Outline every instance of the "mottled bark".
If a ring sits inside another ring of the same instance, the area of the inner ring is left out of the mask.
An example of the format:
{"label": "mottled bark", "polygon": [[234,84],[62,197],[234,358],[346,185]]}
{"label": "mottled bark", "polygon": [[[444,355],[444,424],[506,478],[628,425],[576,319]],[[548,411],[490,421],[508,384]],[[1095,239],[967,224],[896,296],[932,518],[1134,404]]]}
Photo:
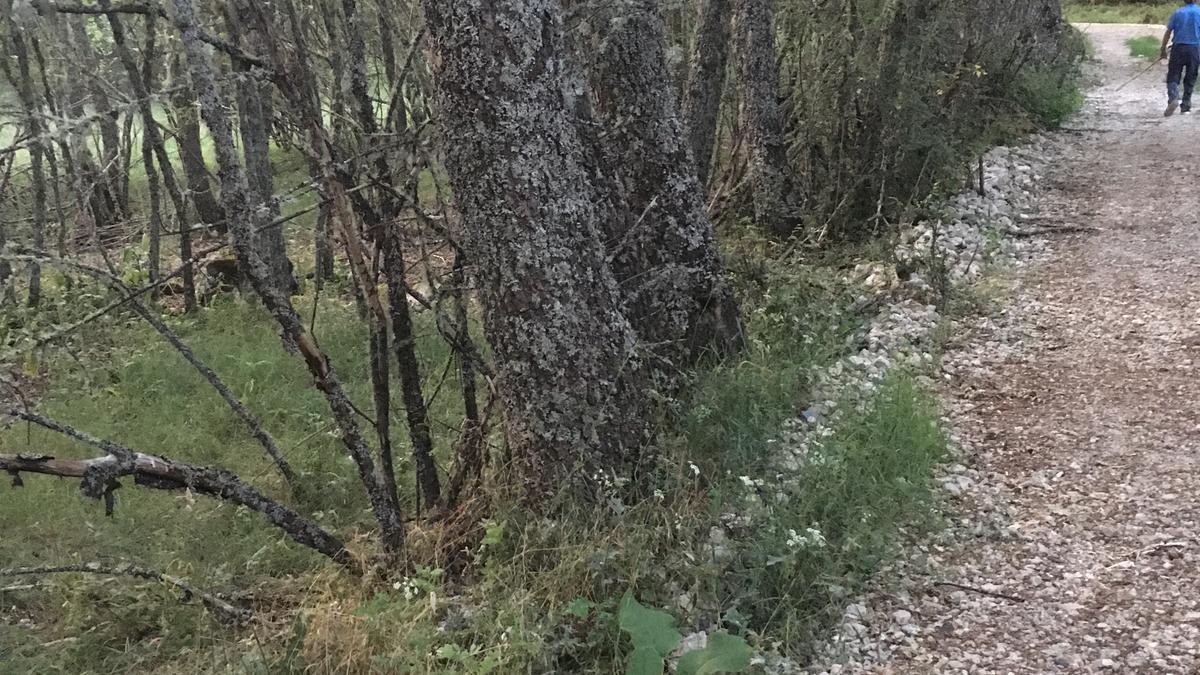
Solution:
{"label": "mottled bark", "polygon": [[384,488],[378,480],[372,454],[358,424],[354,408],[328,357],[308,332],[288,297],[269,282],[268,271],[253,244],[254,231],[270,226],[262,209],[252,209],[249,201],[247,180],[238,159],[231,126],[218,92],[212,64],[200,36],[193,0],[173,0],[176,21],[194,87],[200,99],[202,113],[214,142],[222,181],[221,196],[228,219],[235,252],[243,268],[249,271],[253,288],[280,325],[285,348],[300,351],[318,389],[323,393],[339,427],[343,443],[355,464],[381,528],[381,538],[386,550],[394,554],[401,553],[404,541],[404,525],[395,494]]}
{"label": "mottled bark", "polygon": [[661,12],[654,0],[636,0],[625,5],[610,25],[597,60],[594,80],[601,120],[608,134],[602,147],[606,165],[617,181],[633,219],[606,218],[609,260],[620,287],[625,310],[643,345],[654,351],[660,364],[656,370],[668,380],[707,350],[727,355],[742,347],[743,339],[737,305],[718,254],[713,228],[705,207],[704,192],[695,175],[695,166],[679,114],[665,56],[665,35]]}
{"label": "mottled bark", "polygon": [[709,180],[723,88],[725,83],[731,31],[731,14],[732,0],[699,0],[699,12],[689,71],[683,94],[682,113],[696,166],[696,173],[701,186],[706,186]]}
{"label": "mottled bark", "polygon": [[649,409],[643,390],[643,374],[635,353],[636,335],[621,310],[616,284],[607,263],[582,159],[584,152],[573,112],[575,91],[569,88],[559,0],[467,0],[452,3],[425,0],[448,172],[467,231],[467,249],[477,271],[487,336],[496,356],[499,395],[505,406],[507,441],[531,497],[536,500],[570,487],[595,489],[599,472],[617,471],[649,437]]}
{"label": "mottled bark", "polygon": [[[149,197],[149,207],[147,231],[148,247],[148,270],[149,278],[152,283],[157,282],[160,276],[162,219],[161,214],[161,186],[158,172],[155,166],[154,153],[150,136],[143,133],[142,144],[142,157],[147,180],[147,189]],[[157,30],[153,19],[146,19],[146,35],[142,57],[143,61],[142,72],[143,85],[147,91],[154,91],[154,72],[153,67],[156,57],[155,47]]]}
{"label": "mottled bark", "polygon": [[[262,70],[244,62],[234,61],[238,117],[238,126],[252,206],[267,211],[270,219],[278,218],[279,210],[274,198],[275,191],[273,170],[270,161],[270,142],[273,112],[272,87],[263,77]],[[250,0],[230,0],[229,26],[235,45],[261,59],[269,39],[270,4],[252,4]],[[298,289],[287,256],[283,227],[272,227],[255,234],[255,244],[267,266],[270,282],[285,293],[293,293]]]}
{"label": "mottled bark", "polygon": [[[180,234],[180,260],[189,261],[192,256],[186,202],[182,192],[176,180],[172,163],[166,152],[159,127],[154,117],[153,104],[135,60],[127,44],[124,25],[118,13],[107,13],[107,17],[112,33],[115,50],[125,70],[132,88],[141,117],[143,132],[156,157],[163,184],[173,205]],[[186,311],[193,312],[197,308],[195,292],[194,273],[189,265],[184,271],[182,292]],[[99,0],[100,8],[111,7],[111,0]]]}
{"label": "mottled bark", "polygon": [[[13,21],[9,26],[12,52],[17,62],[17,78],[13,84],[17,90],[30,139],[28,147],[33,196],[31,227],[32,246],[39,256],[44,253],[44,237],[46,214],[46,183],[43,163],[45,150],[42,138],[44,129],[41,119],[41,111],[34,94],[34,88],[24,30]],[[41,302],[41,266],[36,261],[29,264],[29,275],[27,304],[33,308]]]}
{"label": "mottled bark", "polygon": [[[127,193],[123,186],[128,177],[122,175],[121,138],[119,123],[119,111],[114,109],[102,84],[99,60],[86,28],[85,20],[72,20],[68,22],[81,68],[96,76],[83,78],[87,83],[90,102],[97,117],[101,138],[100,170],[103,177],[105,195],[112,201],[107,205],[112,211],[111,215],[114,220],[121,220],[128,215],[128,204],[122,197]],[[107,228],[111,223],[97,218],[96,228]]]}
{"label": "mottled bark", "polygon": [[779,69],[770,0],[735,0],[735,46],[740,76],[741,113],[749,148],[749,171],[753,192],[756,224],[779,237],[789,237],[799,224],[798,195],[796,191],[796,181],[788,156],[788,144],[785,132],[785,109],[781,101],[779,87]]}
{"label": "mottled bark", "polygon": [[186,72],[176,58],[172,69],[181,71],[175,79],[176,88],[172,98],[172,107],[176,126],[174,135],[194,211],[201,222],[225,231],[224,216],[213,190],[208,169],[203,154],[200,130],[200,122],[194,95],[186,84]]}

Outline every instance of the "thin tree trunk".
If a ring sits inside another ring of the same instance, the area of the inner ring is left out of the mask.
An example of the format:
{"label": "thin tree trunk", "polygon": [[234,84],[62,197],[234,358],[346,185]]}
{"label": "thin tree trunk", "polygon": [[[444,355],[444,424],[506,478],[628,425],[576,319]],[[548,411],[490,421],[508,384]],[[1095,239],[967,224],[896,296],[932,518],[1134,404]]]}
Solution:
{"label": "thin tree trunk", "polygon": [[[266,210],[273,221],[280,213],[274,198],[274,178],[270,158],[270,143],[273,112],[272,87],[262,79],[258,70],[245,63],[234,60],[239,132],[253,208]],[[261,57],[269,38],[269,3],[255,6],[247,0],[230,0],[229,28],[235,42],[249,53]],[[273,227],[256,234],[256,245],[268,268],[270,281],[285,293],[295,293],[297,286],[287,256],[283,227]]]}
{"label": "thin tree trunk", "polygon": [[[96,76],[83,78],[88,84],[89,97],[98,119],[102,141],[101,164],[100,169],[104,177],[104,192],[111,202],[113,220],[123,220],[128,214],[128,204],[122,198],[125,192],[121,187],[124,180],[121,174],[122,163],[121,154],[121,137],[119,125],[119,111],[114,110],[102,85],[100,63],[86,28],[86,19],[68,21],[83,69]],[[106,229],[111,226],[112,222],[96,220],[97,228]]]}
{"label": "thin tree trunk", "polygon": [[[30,66],[28,49],[25,39],[25,30],[12,22],[9,27],[13,53],[16,58],[18,71],[15,85],[26,120],[26,126],[31,137],[28,147],[33,195],[31,229],[32,247],[39,256],[44,255],[44,232],[46,216],[46,186],[43,163],[45,150],[42,137],[44,129],[41,122],[39,106],[33,92],[33,79]],[[30,307],[39,306],[41,297],[41,266],[35,261],[29,264],[29,283],[27,303]]]}
{"label": "thin tree trunk", "polygon": [[[186,71],[177,73],[175,80],[176,90],[171,100],[176,126],[174,136],[194,210],[199,220],[206,225],[214,226],[221,232],[226,231],[224,216],[213,190],[208,169],[203,156],[199,117],[196,107],[196,100],[186,82]],[[172,70],[183,69],[176,58],[173,63]]]}
{"label": "thin tree trunk", "polygon": [[[425,399],[422,391],[419,365],[406,291],[404,250],[398,223],[393,220],[398,211],[394,200],[387,192],[383,192],[382,205],[383,222],[373,223],[372,237],[382,252],[388,291],[388,309],[394,334],[397,364],[416,468],[418,490],[422,504],[432,507],[440,498],[440,484],[432,454],[433,448]],[[361,27],[362,22],[356,0],[341,0],[348,40],[349,91],[354,105],[355,115],[365,138],[372,139],[379,133],[377,117],[369,95],[366,53]],[[387,153],[379,152],[375,159],[376,181],[390,183],[391,175]]]}
{"label": "thin tree trunk", "polygon": [[[106,14],[112,32],[115,50],[125,69],[140,110],[145,138],[152,148],[157,159],[163,183],[173,205],[180,234],[180,255],[182,261],[189,261],[192,256],[190,228],[185,199],[176,180],[172,163],[166,152],[158,125],[153,113],[152,103],[135,60],[127,45],[124,25],[118,13],[110,12]],[[197,309],[193,271],[190,265],[184,270],[182,291],[186,311],[193,312]],[[100,8],[111,9],[111,0],[99,0]]]}
{"label": "thin tree trunk", "polygon": [[656,369],[666,381],[675,381],[680,370],[708,351],[730,355],[744,344],[736,301],[718,254],[713,227],[706,210],[705,193],[697,179],[691,151],[681,122],[665,56],[665,34],[661,11],[653,0],[637,0],[620,7],[619,16],[610,22],[597,61],[595,83],[602,125],[609,133],[601,147],[607,168],[615,175],[632,218],[606,218],[609,260],[622,292],[626,313],[644,345],[657,355]]}
{"label": "thin tree trunk", "polygon": [[622,313],[616,284],[606,260],[586,171],[581,162],[584,152],[569,92],[560,0],[423,0],[430,32],[448,174],[468,231],[468,246],[481,288],[486,332],[498,362],[498,391],[505,406],[508,443],[531,498],[541,499],[570,487],[595,492],[602,475],[621,470],[650,438],[649,407],[644,395],[642,370],[635,356],[636,334]]}
{"label": "thin tree trunk", "polygon": [[388,491],[378,480],[371,451],[357,423],[354,407],[326,355],[307,331],[288,297],[269,283],[268,271],[253,244],[253,231],[271,225],[263,219],[264,211],[251,208],[248,195],[248,183],[238,159],[230,123],[217,91],[216,81],[206,47],[201,41],[193,0],[173,0],[176,21],[188,61],[192,81],[201,102],[201,110],[215,144],[222,182],[221,192],[235,251],[244,269],[248,270],[255,290],[280,325],[285,346],[299,351],[304,358],[316,385],[325,396],[341,432],[342,440],[357,468],[382,531],[380,536],[388,553],[400,554],[404,541],[404,525],[395,493]]}
{"label": "thin tree trunk", "polygon": [[701,186],[706,186],[709,180],[723,88],[725,83],[731,31],[731,0],[699,0],[699,14],[690,63],[690,68],[683,95],[682,112],[696,166],[697,177]]}
{"label": "thin tree trunk", "polygon": [[[148,270],[150,282],[156,283],[159,279],[161,259],[161,232],[162,228],[161,209],[161,195],[159,175],[154,165],[154,153],[150,136],[143,132],[142,143],[142,157],[147,179],[147,188],[149,195],[148,233]],[[157,32],[154,19],[149,16],[146,21],[146,34],[143,52],[143,64],[142,75],[144,86],[147,91],[152,91],[154,84],[153,64],[156,57],[155,41]]]}
{"label": "thin tree trunk", "polygon": [[788,144],[785,132],[785,110],[780,100],[779,71],[773,26],[771,0],[735,0],[735,44],[740,74],[742,116],[749,143],[750,178],[753,187],[755,216],[758,225],[779,237],[790,237],[799,223],[795,180],[788,156]]}

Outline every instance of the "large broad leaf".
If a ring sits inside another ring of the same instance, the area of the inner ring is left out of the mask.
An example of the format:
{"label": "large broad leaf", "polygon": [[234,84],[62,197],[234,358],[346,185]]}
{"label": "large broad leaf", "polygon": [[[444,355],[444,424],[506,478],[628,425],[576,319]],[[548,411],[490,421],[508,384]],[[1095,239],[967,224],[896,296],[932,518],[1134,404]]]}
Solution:
{"label": "large broad leaf", "polygon": [[682,635],[674,628],[674,618],[667,612],[645,607],[635,600],[630,593],[626,593],[621,602],[618,614],[618,624],[621,630],[630,635],[634,648],[627,660],[627,672],[631,675],[662,675],[665,659],[682,640]]}
{"label": "large broad leaf", "polygon": [[709,637],[709,642],[705,649],[689,652],[683,655],[677,666],[677,675],[711,675],[719,673],[741,673],[749,667],[753,652],[749,645],[741,638],[724,633],[715,633]]}
{"label": "large broad leaf", "polygon": [[682,635],[674,628],[675,618],[665,611],[648,608],[642,605],[627,593],[622,600],[618,616],[618,623],[621,629],[630,634],[635,648],[647,647],[664,657],[672,652],[682,639]]}
{"label": "large broad leaf", "polygon": [[663,657],[650,647],[640,647],[634,649],[629,655],[626,662],[626,675],[662,675],[664,670],[665,662]]}

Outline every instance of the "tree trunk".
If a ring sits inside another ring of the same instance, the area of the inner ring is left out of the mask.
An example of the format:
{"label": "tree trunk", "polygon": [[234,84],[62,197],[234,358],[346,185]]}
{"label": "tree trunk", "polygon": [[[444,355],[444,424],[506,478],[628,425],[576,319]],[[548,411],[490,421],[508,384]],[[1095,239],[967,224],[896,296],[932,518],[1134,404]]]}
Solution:
{"label": "tree trunk", "polygon": [[635,355],[635,333],[621,311],[616,284],[607,263],[582,159],[584,155],[566,70],[561,6],[559,0],[425,0],[449,177],[466,224],[470,257],[477,267],[487,335],[498,362],[498,391],[505,406],[508,444],[532,499],[544,498],[571,486],[594,492],[602,474],[619,470],[649,438],[649,409],[643,390],[643,373]]}
{"label": "tree trunk", "polygon": [[718,254],[712,223],[707,214],[703,190],[696,177],[693,158],[682,126],[665,57],[665,34],[661,11],[653,0],[636,0],[622,8],[603,41],[597,61],[595,84],[602,126],[608,133],[602,146],[606,165],[616,178],[632,218],[607,218],[608,256],[620,287],[626,313],[643,343],[660,359],[659,374],[669,381],[704,352],[733,353],[743,345],[738,308]]}
{"label": "tree trunk", "polygon": [[[185,263],[191,259],[192,254],[186,203],[175,177],[173,166],[165,150],[158,124],[154,117],[152,103],[135,60],[126,42],[124,25],[118,13],[110,12],[106,14],[112,32],[115,50],[127,73],[142,118],[143,132],[157,159],[163,183],[173,205],[180,234],[180,257]],[[186,265],[183,277],[183,293],[186,311],[193,312],[197,307],[192,266]],[[111,7],[111,0],[99,0],[101,8],[107,9]],[[151,22],[150,30],[154,29]]]}
{"label": "tree trunk", "polygon": [[[44,151],[42,136],[43,130],[40,107],[35,99],[28,49],[25,39],[25,30],[12,21],[9,26],[12,48],[18,67],[17,80],[14,84],[25,116],[27,129],[31,139],[28,146],[33,194],[31,229],[32,247],[38,256],[44,255],[44,232],[46,216],[46,184],[43,165]],[[29,282],[27,304],[35,308],[41,300],[41,266],[36,262],[30,262],[29,267]]]}
{"label": "tree trunk", "polygon": [[[83,78],[88,84],[89,97],[98,120],[102,144],[100,171],[104,177],[104,192],[110,201],[113,220],[121,220],[128,216],[128,206],[121,196],[127,193],[122,188],[125,179],[122,175],[121,136],[119,125],[119,111],[113,109],[102,83],[100,64],[83,19],[68,21],[79,56],[81,68],[97,76]],[[107,229],[113,223],[97,220],[95,227]]]}
{"label": "tree trunk", "polygon": [[176,21],[187,58],[192,82],[201,103],[201,111],[214,142],[222,181],[221,194],[239,264],[248,271],[253,288],[280,325],[285,346],[302,354],[318,389],[324,394],[340,430],[343,443],[355,464],[381,528],[381,538],[386,551],[399,555],[404,545],[404,525],[395,493],[386,489],[378,479],[372,454],[358,424],[354,407],[326,355],[307,331],[287,295],[270,283],[269,272],[254,245],[254,231],[268,225],[263,210],[251,208],[246,177],[238,159],[231,126],[219,95],[207,48],[201,40],[193,0],[173,0]]}
{"label": "tree trunk", "polygon": [[735,48],[737,53],[741,80],[741,112],[749,143],[749,170],[753,189],[755,217],[758,225],[778,237],[785,238],[793,233],[799,222],[794,176],[788,156],[788,144],[785,132],[785,109],[781,104],[779,88],[779,73],[770,0],[735,0]]}
{"label": "tree trunk", "polygon": [[[159,279],[161,259],[161,233],[162,229],[161,208],[161,192],[158,172],[154,165],[154,152],[150,135],[143,133],[142,144],[142,157],[147,179],[147,188],[149,200],[148,229],[147,233],[148,245],[148,266],[149,280],[155,284]],[[143,53],[143,64],[142,73],[143,85],[148,92],[153,90],[154,80],[155,41],[157,32],[154,20],[150,17],[146,22],[146,35]]]}
{"label": "tree trunk", "polygon": [[700,0],[700,7],[689,72],[683,95],[682,113],[688,133],[689,142],[696,164],[697,177],[701,186],[706,186],[709,180],[719,116],[721,99],[725,81],[731,31],[731,0]]}
{"label": "tree trunk", "polygon": [[[199,118],[196,108],[196,97],[186,85],[186,71],[182,71],[175,79],[176,88],[172,98],[172,105],[176,126],[174,136],[194,209],[199,220],[206,225],[215,226],[220,232],[225,232],[224,215],[213,191],[208,169],[203,156]],[[177,58],[173,65],[173,70],[183,70]]]}
{"label": "tree trunk", "polygon": [[[279,210],[274,198],[274,178],[270,158],[270,143],[273,113],[272,88],[255,68],[235,60],[234,65],[239,122],[238,126],[253,208],[267,210],[272,221],[279,216]],[[253,6],[246,0],[230,0],[229,27],[236,43],[249,53],[261,57],[269,36],[267,24],[270,18],[262,13],[270,11],[268,5]],[[268,268],[270,282],[285,293],[295,293],[298,288],[287,254],[283,227],[271,227],[255,234],[257,247]]]}

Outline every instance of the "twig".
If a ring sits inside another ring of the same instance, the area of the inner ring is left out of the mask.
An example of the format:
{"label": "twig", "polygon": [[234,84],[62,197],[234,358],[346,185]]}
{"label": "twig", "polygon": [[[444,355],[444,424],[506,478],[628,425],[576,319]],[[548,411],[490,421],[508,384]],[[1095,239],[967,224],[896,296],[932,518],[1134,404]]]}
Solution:
{"label": "twig", "polygon": [[[88,563],[57,566],[33,567],[23,567],[0,569],[0,577],[5,577],[70,573],[82,573],[133,577],[156,581],[178,588],[184,593],[184,601],[190,600],[192,596],[199,597],[205,606],[216,613],[222,620],[237,623],[246,623],[253,615],[251,610],[233,605],[212,593],[199,590],[179,578],[164,574],[152,569],[127,563],[115,566],[106,565],[96,562]],[[9,587],[22,589],[35,588],[41,584],[30,584],[20,587]]]}
{"label": "twig", "polygon": [[987,596],[1008,600],[1014,602],[1022,603],[1027,602],[1025,598],[989,591],[979,588],[951,582],[934,582],[933,586],[950,587]]}

